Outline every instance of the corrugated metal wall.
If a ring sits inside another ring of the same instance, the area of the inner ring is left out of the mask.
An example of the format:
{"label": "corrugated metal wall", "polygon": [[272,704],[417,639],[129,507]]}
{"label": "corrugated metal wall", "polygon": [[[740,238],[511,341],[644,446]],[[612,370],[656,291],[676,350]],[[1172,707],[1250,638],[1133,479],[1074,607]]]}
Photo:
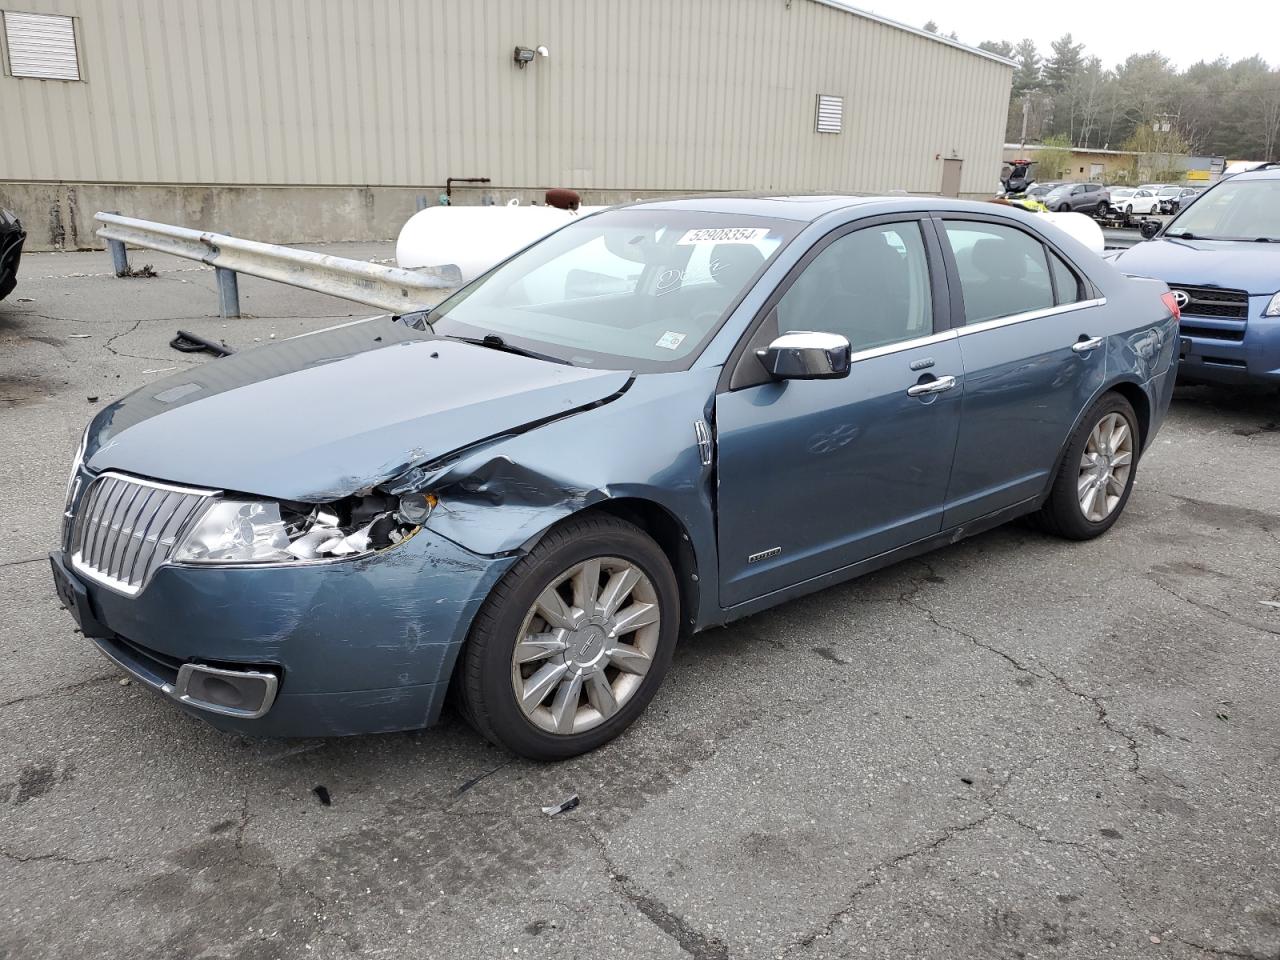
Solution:
{"label": "corrugated metal wall", "polygon": [[[0,8],[76,16],[83,83],[0,77],[0,180],[202,184],[410,185],[443,183],[447,176],[489,176],[496,187],[570,186],[581,189],[672,190],[939,190],[944,156],[964,158],[963,193],[990,192],[997,181],[1011,76],[1007,65],[810,0],[140,0],[0,0]],[[818,93],[845,97],[843,134],[815,133],[815,98]],[[516,44],[551,50],[522,70],[511,61]]]}

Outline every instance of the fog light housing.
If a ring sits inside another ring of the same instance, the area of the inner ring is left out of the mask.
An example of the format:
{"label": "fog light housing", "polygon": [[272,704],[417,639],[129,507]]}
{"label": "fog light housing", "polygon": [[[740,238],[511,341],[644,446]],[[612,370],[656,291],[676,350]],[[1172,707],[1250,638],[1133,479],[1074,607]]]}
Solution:
{"label": "fog light housing", "polygon": [[247,719],[253,719],[263,716],[273,704],[278,687],[278,677],[273,673],[251,669],[241,670],[223,669],[201,664],[187,663],[180,667],[175,688],[175,698],[196,708],[215,713]]}

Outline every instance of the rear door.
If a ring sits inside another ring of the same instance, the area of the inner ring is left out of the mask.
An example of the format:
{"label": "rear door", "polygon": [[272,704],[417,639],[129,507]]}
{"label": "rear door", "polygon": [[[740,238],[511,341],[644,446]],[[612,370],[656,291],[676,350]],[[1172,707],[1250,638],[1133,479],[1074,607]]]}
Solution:
{"label": "rear door", "polygon": [[951,279],[952,307],[964,368],[962,419],[943,524],[952,527],[1039,495],[1045,488],[1063,445],[1079,414],[1102,385],[1106,370],[1098,300],[1086,277],[1036,235],[1011,221],[968,214],[936,219]]}
{"label": "rear door", "polygon": [[[732,606],[813,578],[939,532],[959,423],[961,370],[958,339],[950,329],[941,252],[929,219],[900,216],[838,229],[815,246],[780,285],[727,371],[728,378],[716,400],[717,512],[722,606]],[[844,334],[853,349],[851,371],[845,379],[777,382],[765,376],[754,351],[789,329]]]}

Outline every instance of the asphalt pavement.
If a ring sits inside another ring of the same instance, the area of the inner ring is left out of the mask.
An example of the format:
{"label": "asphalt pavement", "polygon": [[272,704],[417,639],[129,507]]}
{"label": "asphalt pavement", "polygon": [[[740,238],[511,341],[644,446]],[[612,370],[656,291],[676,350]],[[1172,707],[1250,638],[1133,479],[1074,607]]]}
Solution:
{"label": "asphalt pavement", "polygon": [[[157,278],[114,279],[105,253],[28,255],[15,293],[0,305],[0,826],[0,958],[379,958],[603,957],[1280,958],[1280,703],[1280,398],[1180,388],[1169,420],[1142,464],[1124,518],[1100,541],[1068,544],[1016,524],[700,636],[685,644],[649,712],[623,737],[591,755],[553,766],[516,760],[485,744],[451,713],[429,731],[348,739],[270,742],[219,733],[130,682],[78,636],[53,594],[45,553],[56,543],[68,461],[86,420],[104,404],[176,367],[212,361],[167,347],[178,325],[241,346],[332,325],[373,310],[242,277],[243,320],[219,320],[212,271],[182,261],[134,255],[157,268]],[[385,260],[391,245],[333,245],[325,252]],[[576,793],[581,805],[553,818],[540,809]]]}

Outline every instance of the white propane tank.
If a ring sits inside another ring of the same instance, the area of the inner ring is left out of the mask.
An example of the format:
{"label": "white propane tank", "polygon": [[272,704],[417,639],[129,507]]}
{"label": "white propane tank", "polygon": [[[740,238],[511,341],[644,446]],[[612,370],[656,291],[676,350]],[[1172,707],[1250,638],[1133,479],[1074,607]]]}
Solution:
{"label": "white propane tank", "polygon": [[569,222],[602,207],[580,207],[577,212],[544,205],[522,205],[514,201],[504,206],[435,206],[426,208],[413,215],[400,231],[396,246],[396,259],[399,267],[407,269],[428,266],[456,265],[461,272],[463,282],[469,281],[521,249]]}
{"label": "white propane tank", "polygon": [[1099,255],[1103,254],[1105,246],[1102,228],[1093,218],[1084,214],[1072,212],[1068,213],[1046,213],[1040,215]]}

